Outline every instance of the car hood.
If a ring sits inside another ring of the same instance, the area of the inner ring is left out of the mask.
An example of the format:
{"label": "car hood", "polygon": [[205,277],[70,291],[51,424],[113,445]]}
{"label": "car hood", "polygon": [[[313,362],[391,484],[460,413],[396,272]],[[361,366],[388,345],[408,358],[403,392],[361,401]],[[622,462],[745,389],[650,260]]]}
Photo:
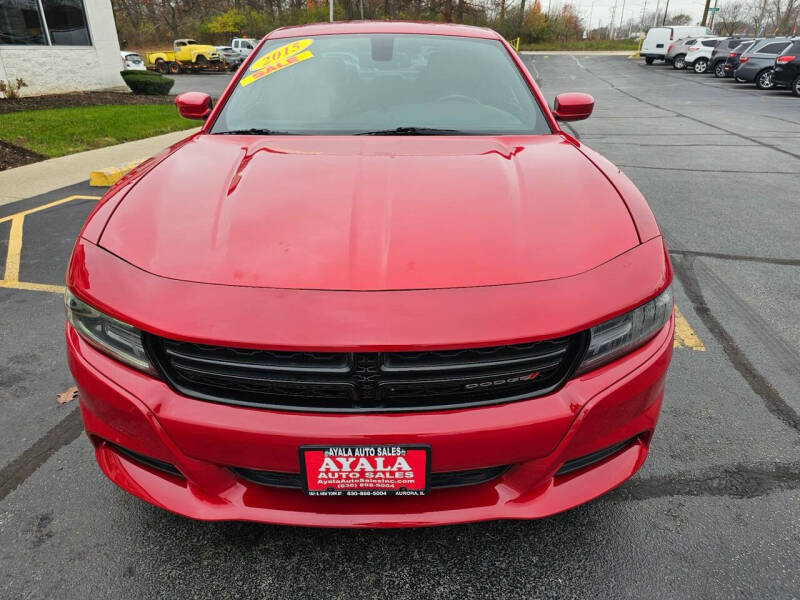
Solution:
{"label": "car hood", "polygon": [[140,179],[116,209],[99,240],[102,247],[141,269],[171,279],[239,286],[332,290],[395,290],[503,285],[559,278],[588,271],[640,243],[626,205],[602,173],[570,143],[558,135],[515,137],[278,137],[199,135],[174,152]]}

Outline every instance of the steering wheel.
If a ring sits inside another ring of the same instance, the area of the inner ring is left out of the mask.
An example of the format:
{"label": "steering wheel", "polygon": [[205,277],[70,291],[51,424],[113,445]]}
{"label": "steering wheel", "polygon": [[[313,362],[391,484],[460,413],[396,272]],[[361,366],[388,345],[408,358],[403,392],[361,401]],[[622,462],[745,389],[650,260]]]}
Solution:
{"label": "steering wheel", "polygon": [[463,101],[478,104],[481,102],[476,98],[465,95],[459,94],[451,94],[439,98],[438,101],[447,101],[451,100],[456,101]]}

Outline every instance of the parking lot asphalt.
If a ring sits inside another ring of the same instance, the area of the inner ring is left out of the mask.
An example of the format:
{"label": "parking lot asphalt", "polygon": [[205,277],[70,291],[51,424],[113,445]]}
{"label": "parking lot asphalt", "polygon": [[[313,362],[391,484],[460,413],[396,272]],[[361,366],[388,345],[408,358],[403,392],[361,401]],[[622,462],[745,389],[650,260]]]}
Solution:
{"label": "parking lot asphalt", "polygon": [[[800,294],[800,102],[785,92],[758,92],[755,88],[618,57],[536,55],[523,58],[550,101],[560,91],[585,91],[597,98],[594,117],[570,127],[577,137],[623,168],[648,199],[668,241],[676,273],[675,298],[685,321],[684,338],[697,340],[674,349],[661,418],[647,463],[632,480],[603,498],[563,514],[536,522],[496,522],[428,529],[380,531],[317,530],[238,523],[198,523],[158,510],[120,491],[100,473],[79,422],[75,401],[58,405],[56,397],[72,385],[64,360],[62,300],[58,292],[71,245],[98,191],[82,184],[0,208],[0,260],[19,250],[18,281],[32,285],[0,287],[0,598],[207,598],[388,597],[687,598],[797,598],[800,586],[800,321],[797,317]],[[11,215],[50,205],[24,216],[24,227]]]}
{"label": "parking lot asphalt", "polygon": [[218,99],[222,94],[228,82],[235,73],[224,71],[220,72],[188,73],[168,76],[176,82],[170,92],[175,95],[191,91],[195,91],[207,93],[214,99]]}

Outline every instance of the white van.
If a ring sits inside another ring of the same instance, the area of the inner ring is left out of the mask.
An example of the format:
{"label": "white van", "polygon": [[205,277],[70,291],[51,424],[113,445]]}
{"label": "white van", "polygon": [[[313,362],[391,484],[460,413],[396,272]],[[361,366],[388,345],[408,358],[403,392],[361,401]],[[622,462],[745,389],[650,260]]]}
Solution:
{"label": "white van", "polygon": [[653,63],[654,60],[664,60],[666,54],[669,46],[672,41],[691,36],[711,36],[712,32],[709,28],[700,26],[664,26],[662,27],[654,27],[649,30],[643,43],[640,54],[648,65]]}

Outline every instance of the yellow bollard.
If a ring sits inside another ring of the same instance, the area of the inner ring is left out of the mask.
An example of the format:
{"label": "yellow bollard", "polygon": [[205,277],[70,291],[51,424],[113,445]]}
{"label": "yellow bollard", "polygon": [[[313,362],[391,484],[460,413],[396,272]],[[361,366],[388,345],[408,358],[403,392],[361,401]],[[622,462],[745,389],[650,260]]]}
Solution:
{"label": "yellow bollard", "polygon": [[639,41],[638,47],[636,52],[628,57],[630,59],[637,59],[641,58],[641,56],[640,52],[643,44],[644,38],[640,37],[638,41]]}

